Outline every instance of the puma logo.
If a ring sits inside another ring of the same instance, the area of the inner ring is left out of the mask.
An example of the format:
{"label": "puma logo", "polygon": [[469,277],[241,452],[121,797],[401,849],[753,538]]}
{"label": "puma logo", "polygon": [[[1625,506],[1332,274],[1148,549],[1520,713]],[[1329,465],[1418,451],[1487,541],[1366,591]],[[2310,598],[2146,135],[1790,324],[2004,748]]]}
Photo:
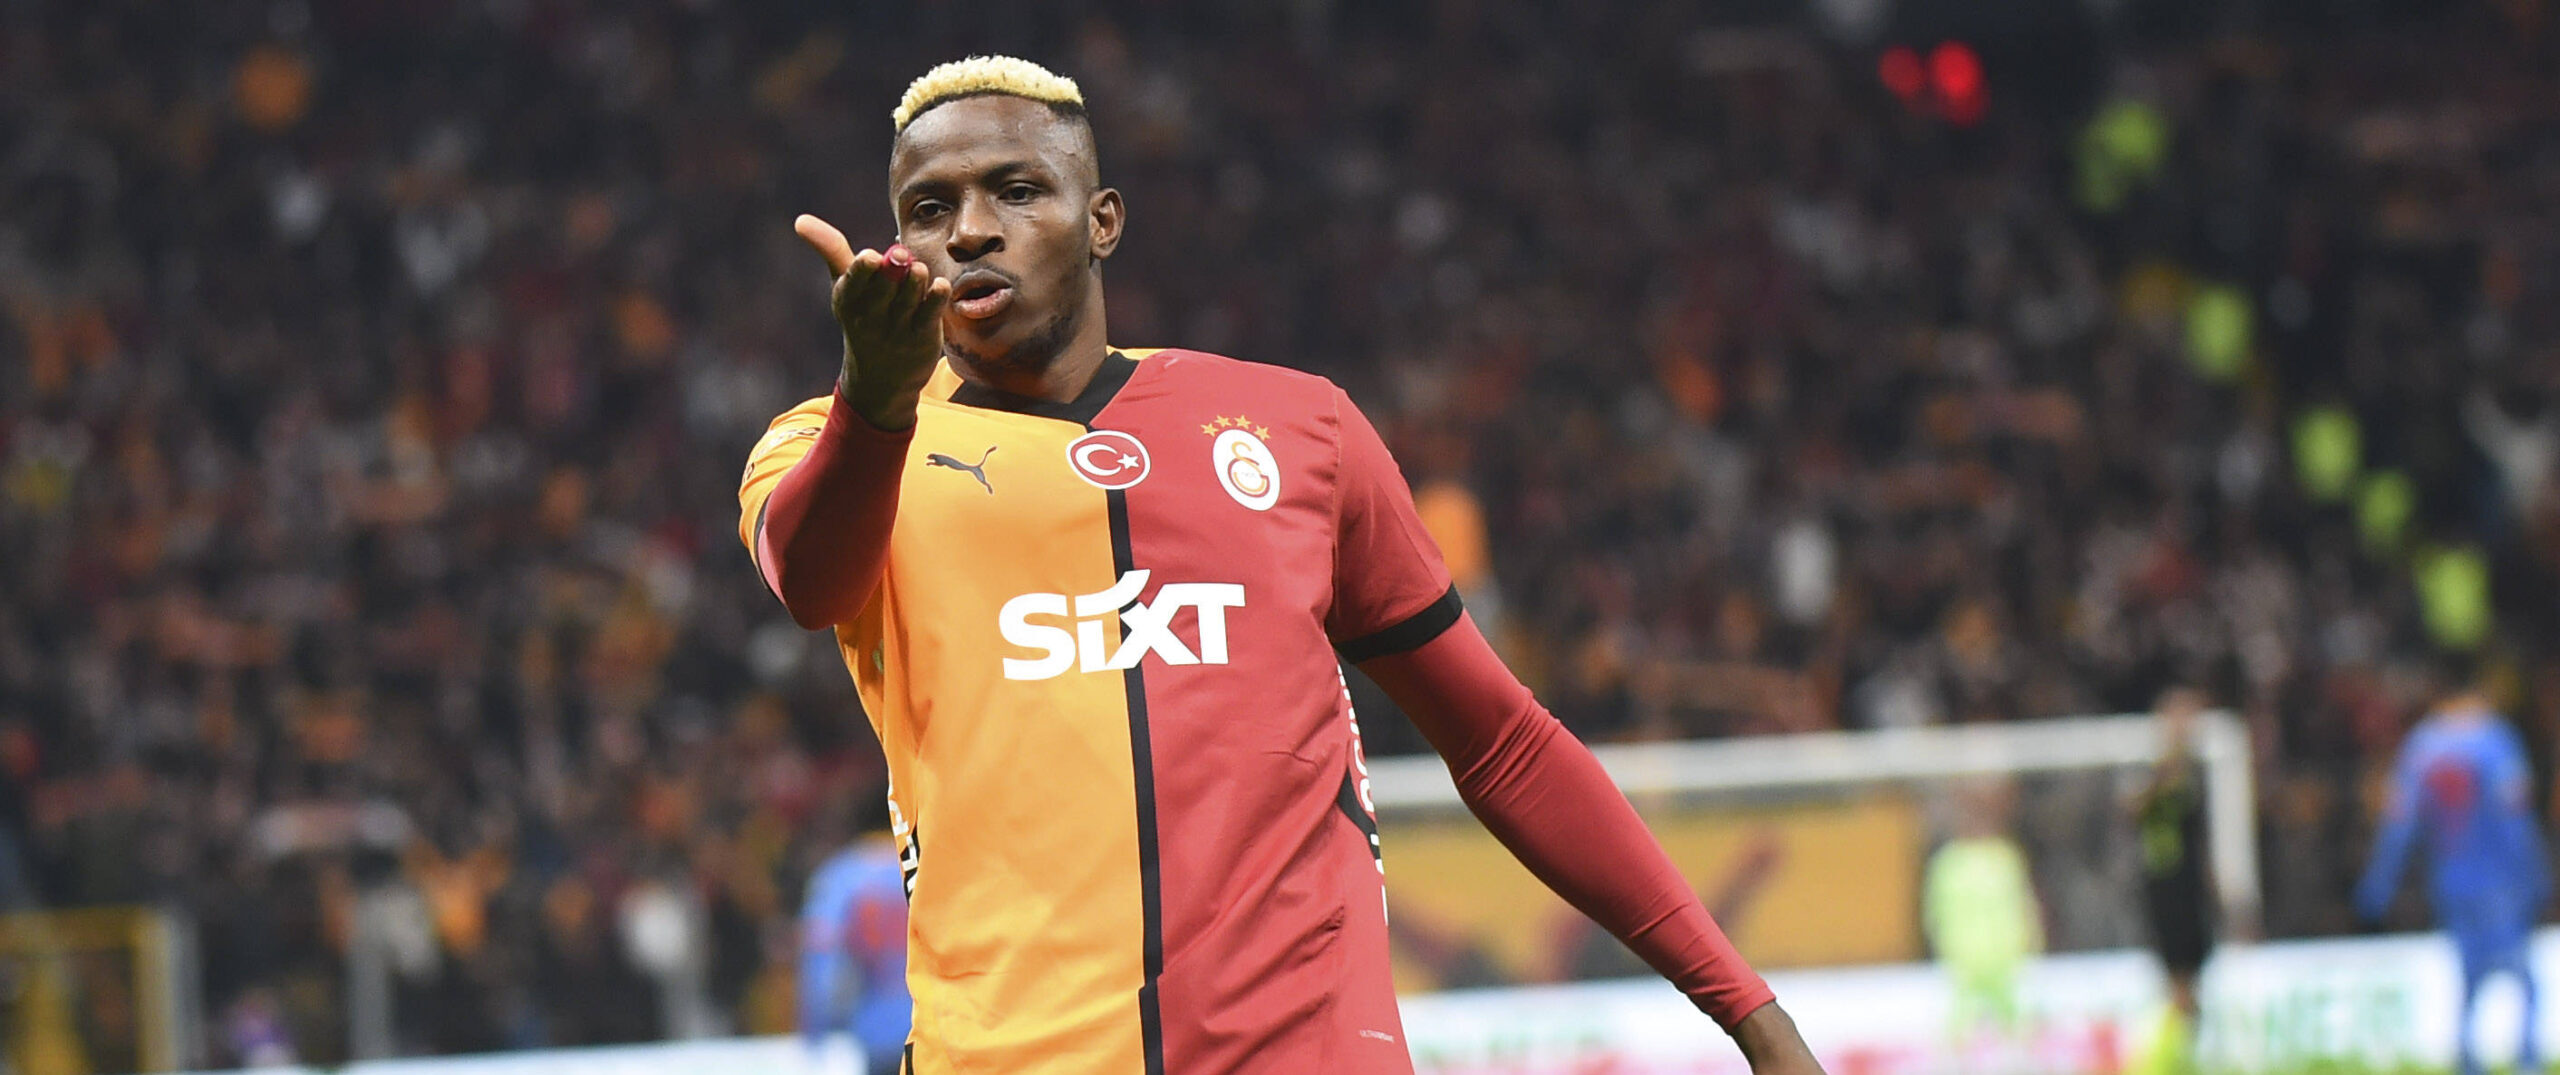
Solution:
{"label": "puma logo", "polygon": [[952,456],[940,453],[929,453],[927,457],[927,465],[944,467],[968,473],[977,479],[992,496],[993,489],[984,472],[984,466],[988,457],[996,450],[996,446],[990,446],[977,464],[964,463]]}

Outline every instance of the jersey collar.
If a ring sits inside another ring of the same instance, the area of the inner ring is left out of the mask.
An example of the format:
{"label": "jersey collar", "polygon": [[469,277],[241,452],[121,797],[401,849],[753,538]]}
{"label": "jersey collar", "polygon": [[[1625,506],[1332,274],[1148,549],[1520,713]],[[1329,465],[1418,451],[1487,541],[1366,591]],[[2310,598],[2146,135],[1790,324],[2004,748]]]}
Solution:
{"label": "jersey collar", "polygon": [[1139,363],[1117,349],[1110,352],[1080,395],[1072,401],[1062,402],[1021,396],[962,380],[945,358],[928,384],[927,395],[938,395],[956,405],[1011,412],[1089,425],[1131,379]]}

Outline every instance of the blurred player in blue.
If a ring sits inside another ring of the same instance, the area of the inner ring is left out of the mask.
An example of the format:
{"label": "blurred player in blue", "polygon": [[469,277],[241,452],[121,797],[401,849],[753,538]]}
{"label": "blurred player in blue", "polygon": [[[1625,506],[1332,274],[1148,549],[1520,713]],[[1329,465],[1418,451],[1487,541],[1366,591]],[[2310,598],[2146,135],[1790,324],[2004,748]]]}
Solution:
{"label": "blurred player in blue", "polygon": [[889,1075],[900,1071],[900,1054],[910,1029],[911,1005],[906,983],[906,894],[898,850],[890,834],[888,808],[883,797],[866,810],[864,835],[823,863],[811,876],[801,916],[801,965],[799,981],[799,1028],[813,1060],[822,1064],[835,1034],[847,1034],[868,1075]]}
{"label": "blurred player in blue", "polygon": [[2466,672],[2448,684],[2450,692],[2410,734],[2396,763],[2391,797],[2371,863],[2356,892],[2357,911],[2368,921],[2379,920],[2392,900],[2410,847],[2423,832],[2428,845],[2430,894],[2436,919],[2457,945],[2464,982],[2458,1051],[2460,1072],[2473,1075],[2481,1070],[2471,1042],[2472,1018],[2480,988],[2490,975],[2503,971],[2517,975],[2524,995],[2523,1043],[2519,1053],[2519,1070],[2539,1070],[2539,1053],[2534,1033],[2538,996],[2528,963],[2528,939],[2549,891],[2542,836],[2530,806],[2531,768],[2521,736],[2491,708]]}

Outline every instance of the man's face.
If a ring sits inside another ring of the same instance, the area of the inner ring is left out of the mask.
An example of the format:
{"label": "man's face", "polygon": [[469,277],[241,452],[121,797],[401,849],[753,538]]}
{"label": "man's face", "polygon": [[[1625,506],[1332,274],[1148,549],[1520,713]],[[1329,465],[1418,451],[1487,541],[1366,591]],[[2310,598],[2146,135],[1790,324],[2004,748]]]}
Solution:
{"label": "man's face", "polygon": [[946,351],[986,365],[1038,370],[1053,360],[1086,316],[1098,263],[1116,244],[1121,213],[1117,193],[1099,189],[1089,136],[1083,127],[1033,100],[984,95],[939,105],[918,116],[898,138],[890,164],[890,187],[900,240],[936,275],[953,281],[953,300],[941,321]]}

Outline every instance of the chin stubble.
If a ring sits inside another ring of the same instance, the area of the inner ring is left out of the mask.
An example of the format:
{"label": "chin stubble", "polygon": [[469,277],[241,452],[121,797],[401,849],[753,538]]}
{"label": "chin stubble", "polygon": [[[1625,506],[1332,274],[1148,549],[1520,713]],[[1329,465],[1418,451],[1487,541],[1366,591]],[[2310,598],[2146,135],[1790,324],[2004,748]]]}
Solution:
{"label": "chin stubble", "polygon": [[977,368],[1023,374],[1040,374],[1051,367],[1074,334],[1076,318],[1082,306],[1080,298],[1075,307],[1062,309],[1049,320],[1002,356],[992,356],[967,348],[946,337],[943,350],[946,357],[962,360]]}

